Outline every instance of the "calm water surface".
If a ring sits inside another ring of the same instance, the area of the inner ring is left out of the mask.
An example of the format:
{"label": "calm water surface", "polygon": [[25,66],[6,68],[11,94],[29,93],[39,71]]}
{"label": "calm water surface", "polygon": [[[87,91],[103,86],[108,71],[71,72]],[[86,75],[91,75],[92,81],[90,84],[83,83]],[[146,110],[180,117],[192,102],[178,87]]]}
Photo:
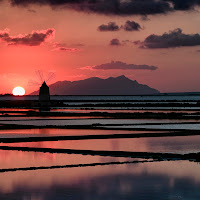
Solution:
{"label": "calm water surface", "polygon": [[[0,200],[76,200],[130,200],[134,199],[139,200],[200,200],[200,167],[199,163],[190,161],[156,161],[139,159],[135,159],[127,157],[114,157],[110,154],[107,156],[93,156],[84,154],[83,150],[100,151],[115,151],[176,153],[183,154],[200,152],[200,136],[183,136],[181,137],[133,138],[125,139],[121,138],[115,139],[68,140],[64,141],[13,143],[0,143],[0,148],[3,146],[26,147],[31,147],[43,149],[47,148],[70,149],[81,150],[80,153],[69,154],[47,153],[29,151],[13,150],[0,150],[0,195]],[[51,117],[47,118],[29,117],[10,117],[2,116],[0,119],[0,124],[49,125],[78,125],[107,124],[108,127],[122,128],[125,130],[104,130],[48,129],[0,130],[0,138],[31,137],[37,136],[42,137],[77,135],[133,134],[138,133],[154,133],[154,131],[130,131],[124,129],[131,127],[135,128],[164,129],[156,134],[162,134],[165,129],[170,129],[173,131],[179,129],[200,130],[200,125],[199,120],[150,120],[144,119],[140,120],[112,119],[96,119],[81,117]],[[192,101],[200,101],[200,96],[90,96],[53,96],[52,99],[57,100],[86,100],[97,101],[105,100],[116,101],[120,100],[141,101]],[[153,112],[171,112],[169,106],[166,111],[158,110],[161,108],[144,108],[144,110],[138,110],[122,107],[114,108],[95,108],[95,104],[93,109],[83,110],[79,108],[69,109],[56,109],[51,111],[56,112],[92,112],[96,111],[107,112],[144,112],[148,111]],[[19,98],[13,97],[0,97],[0,100],[28,100],[35,100],[39,97],[32,97],[27,96]],[[1,112],[8,111],[13,112],[18,111],[24,112],[30,109],[0,109]],[[177,107],[173,112],[186,112],[184,108]],[[197,112],[199,108],[195,111],[186,111],[189,113]],[[182,124],[186,122],[194,122],[190,124]]]}
{"label": "calm water surface", "polygon": [[[157,152],[180,153],[187,153],[200,152],[199,148],[200,140],[200,136],[181,136],[177,137],[169,137],[147,138],[132,138],[110,139],[106,139],[76,140],[60,141],[34,142],[18,143],[10,144],[6,144],[6,146],[17,146],[22,147],[26,146],[30,147],[47,148],[55,148],[68,149],[91,150],[97,150],[102,151],[100,150],[113,151],[119,151],[142,152]],[[5,146],[5,144],[0,144],[0,146]],[[157,134],[162,134],[161,132]]]}
{"label": "calm water surface", "polygon": [[[105,166],[83,167],[78,167],[62,169],[41,170],[31,171],[23,171],[0,173],[0,199],[27,199],[52,200],[75,199],[97,199],[101,200],[108,199],[114,199],[118,200],[125,199],[129,200],[133,199],[142,200],[146,200],[153,199],[158,200],[162,199],[171,200],[175,199],[196,200],[200,198],[199,188],[200,186],[199,164],[186,161],[158,162],[152,163],[132,164],[110,165]],[[84,162],[79,156],[73,159],[80,159],[80,162]],[[70,161],[66,162],[67,165]]]}
{"label": "calm water surface", "polygon": [[[108,119],[90,119],[84,118],[80,119],[74,118],[75,119],[69,118],[70,119],[63,118],[59,118],[59,120],[55,118],[49,118],[51,119],[43,118],[36,118],[38,119],[32,118],[33,119],[26,118],[28,119],[21,118],[21,120],[18,116],[18,118],[10,118],[2,120],[0,118],[0,124],[9,124],[28,125],[42,126],[49,125],[61,126],[74,125],[97,125],[101,124],[112,125],[112,124],[116,125],[120,125],[126,128],[125,124],[130,126],[126,126],[128,127],[132,127],[130,125],[132,124],[144,124],[149,123],[147,124],[156,123],[175,123],[194,122],[196,123],[200,121],[198,120],[177,120],[171,119],[173,120],[164,119],[160,120],[154,119]],[[141,126],[132,126],[135,127],[142,127],[143,125]],[[197,127],[199,127],[199,124],[196,124]],[[148,127],[146,124],[144,127]]]}

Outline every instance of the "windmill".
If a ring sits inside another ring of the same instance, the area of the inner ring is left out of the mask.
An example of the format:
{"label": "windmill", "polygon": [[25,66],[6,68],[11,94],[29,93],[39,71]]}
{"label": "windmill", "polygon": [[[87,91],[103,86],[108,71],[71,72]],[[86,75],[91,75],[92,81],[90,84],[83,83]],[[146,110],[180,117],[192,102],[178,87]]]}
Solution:
{"label": "windmill", "polygon": [[45,81],[44,81],[40,88],[39,93],[39,100],[40,102],[45,101],[50,101],[50,95],[49,88],[46,83]]}
{"label": "windmill", "polygon": [[30,80],[28,84],[31,85],[41,85],[39,91],[39,104],[40,110],[50,110],[49,105],[50,107],[50,95],[49,88],[47,84],[48,82],[54,78],[55,78],[55,73],[53,72],[49,72],[47,76],[46,77],[48,78],[44,78],[44,74],[43,71],[39,70],[37,71],[36,72],[38,79],[39,77],[39,82],[37,81]]}

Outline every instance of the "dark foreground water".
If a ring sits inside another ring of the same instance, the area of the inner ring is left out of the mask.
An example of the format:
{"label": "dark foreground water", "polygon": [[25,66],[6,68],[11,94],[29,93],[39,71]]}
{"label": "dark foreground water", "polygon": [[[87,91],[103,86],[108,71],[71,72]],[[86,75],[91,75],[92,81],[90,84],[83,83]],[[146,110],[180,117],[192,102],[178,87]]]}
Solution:
{"label": "dark foreground water", "polygon": [[[136,101],[160,101],[167,101],[171,100],[180,101],[200,101],[200,95],[142,95],[122,96],[116,95],[118,96],[113,95],[111,96],[105,95],[107,96],[102,96],[94,95],[96,96],[89,95],[91,96],[86,96],[80,95],[82,96],[77,95],[73,96],[74,95],[68,95],[64,96],[51,96],[51,100],[73,101],[73,100],[77,101],[78,100],[83,101],[87,100],[88,101],[121,101],[125,100]],[[38,96],[32,96],[26,95],[26,96],[19,97],[21,96],[0,96],[0,100],[38,100]]]}
{"label": "dark foreground water", "polygon": [[[162,162],[152,163],[130,164],[110,165],[105,166],[71,167],[63,169],[52,169],[32,171],[22,171],[2,173],[0,176],[0,182],[1,186],[0,199],[23,199],[40,200],[75,199],[97,199],[101,200],[108,199],[114,199],[118,200],[125,199],[135,199],[142,200],[147,199],[164,200],[166,199],[171,200],[180,199],[195,200],[200,198],[199,188],[200,186],[199,165],[190,162],[182,161],[166,161]],[[80,157],[72,158],[73,159],[66,158],[66,164],[70,164],[75,162],[74,159],[84,162],[86,158],[89,162],[96,162],[98,159],[85,157],[84,159]],[[54,159],[56,159],[46,156],[45,160]],[[102,162],[109,162],[109,158]],[[35,159],[31,155],[31,159]]]}
{"label": "dark foreground water", "polygon": [[[159,153],[170,153],[174,155],[193,153],[200,152],[200,135],[179,136],[173,137],[174,132],[183,130],[190,134],[193,131],[200,132],[200,124],[199,119],[126,119],[127,118],[118,119],[91,117],[53,117],[28,117],[23,113],[30,109],[18,108],[4,108],[0,110],[2,113],[0,117],[0,200],[97,200],[200,200],[200,163],[190,159],[182,160],[177,158],[171,159],[167,159],[161,156],[158,159],[127,156],[127,152],[134,155],[134,152]],[[200,102],[200,96],[117,96],[97,96],[93,97],[89,96],[75,96],[74,100],[79,100],[104,101],[109,100],[116,101],[121,100],[140,101],[179,101],[179,103],[187,100],[191,104]],[[9,138],[14,141],[14,138],[31,138],[35,137],[50,138],[55,136],[93,136],[87,139],[82,139],[78,137],[78,139],[57,141],[41,141],[1,143],[4,138]],[[96,136],[147,134],[147,133],[162,136],[165,132],[173,135],[166,137],[150,137],[143,136],[139,138],[103,138],[95,139]],[[80,106],[70,110],[62,108],[56,109],[50,112],[72,112],[81,113],[88,110],[80,109]],[[9,125],[31,125],[36,128],[13,129],[9,128]],[[134,114],[136,112],[135,108],[130,108],[120,107],[124,113],[129,112]],[[95,125],[95,128],[85,129],[75,128],[81,125]],[[72,100],[72,96],[55,97],[62,100]],[[104,112],[117,112],[117,107],[116,111],[108,108],[100,108]],[[195,107],[192,112],[186,109],[188,113],[196,113],[199,107]],[[175,113],[181,113],[183,108],[177,107]],[[55,149],[68,151],[55,153],[51,151]],[[160,109],[154,108],[154,113],[163,113]],[[74,129],[67,129],[63,127],[73,125]],[[8,125],[7,129],[1,128],[4,125]],[[47,125],[53,126],[50,128],[43,128]],[[3,115],[7,112],[13,116]],[[9,147],[16,147],[17,149],[9,149]],[[117,156],[112,152],[119,152]],[[21,111],[24,116],[19,116]],[[34,98],[32,97],[22,97],[25,98]],[[102,130],[106,128],[109,130]]]}

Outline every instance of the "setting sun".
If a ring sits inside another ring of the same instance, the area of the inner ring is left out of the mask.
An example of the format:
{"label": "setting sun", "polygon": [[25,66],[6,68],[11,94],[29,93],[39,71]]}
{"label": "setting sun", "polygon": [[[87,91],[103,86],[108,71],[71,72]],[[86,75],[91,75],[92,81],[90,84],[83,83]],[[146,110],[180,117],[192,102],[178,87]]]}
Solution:
{"label": "setting sun", "polygon": [[15,87],[12,92],[14,94],[12,95],[19,96],[23,96],[25,93],[25,89],[23,87],[17,86],[19,87]]}

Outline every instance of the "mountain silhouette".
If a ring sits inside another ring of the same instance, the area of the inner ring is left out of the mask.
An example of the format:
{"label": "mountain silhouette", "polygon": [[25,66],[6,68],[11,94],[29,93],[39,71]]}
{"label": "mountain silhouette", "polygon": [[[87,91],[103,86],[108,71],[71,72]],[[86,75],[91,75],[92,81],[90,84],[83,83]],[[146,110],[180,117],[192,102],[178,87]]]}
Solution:
{"label": "mountain silhouette", "polygon": [[[149,87],[150,86],[139,84],[136,80],[134,81],[130,80],[125,76],[123,75],[115,78],[113,77],[106,78],[108,79],[103,79],[96,77],[89,78],[84,80],[74,81],[59,81],[53,84],[49,85],[50,93],[52,95],[143,95],[156,94],[161,93],[157,90]],[[30,94],[31,95],[38,95],[40,91],[36,91]]]}

